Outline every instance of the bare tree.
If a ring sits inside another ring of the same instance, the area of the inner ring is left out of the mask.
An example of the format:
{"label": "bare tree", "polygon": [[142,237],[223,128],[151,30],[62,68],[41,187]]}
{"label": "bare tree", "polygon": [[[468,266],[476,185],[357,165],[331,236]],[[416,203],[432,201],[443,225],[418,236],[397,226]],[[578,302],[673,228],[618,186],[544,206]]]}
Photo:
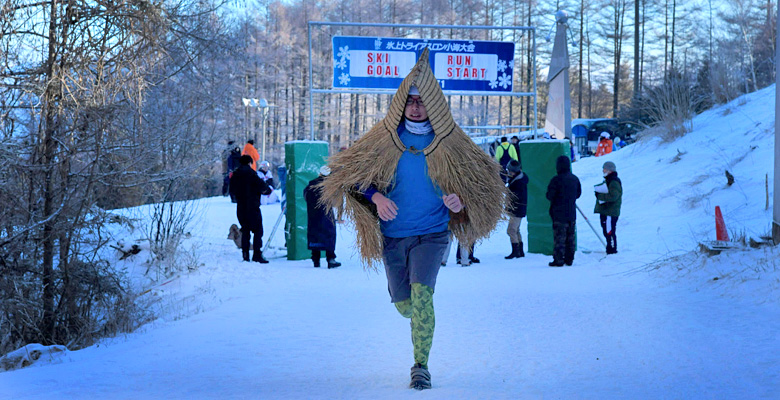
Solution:
{"label": "bare tree", "polygon": [[[71,0],[64,3],[55,1],[31,2],[7,1],[3,8],[0,62],[2,114],[12,127],[3,139],[17,151],[4,157],[2,179],[9,183],[0,188],[3,205],[0,209],[0,275],[4,280],[0,287],[4,299],[16,298],[26,307],[0,310],[6,317],[0,330],[12,333],[3,347],[29,341],[82,344],[93,334],[104,329],[128,329],[132,321],[118,316],[130,310],[130,300],[99,254],[107,238],[101,232],[112,216],[97,207],[118,204],[105,201],[114,192],[142,198],[142,187],[166,177],[165,156],[148,144],[155,138],[143,111],[149,87],[165,80],[166,43],[191,43],[190,50],[199,48],[204,38],[191,35],[193,26],[182,25],[198,18],[185,12],[209,11],[206,2],[168,4],[102,1],[87,3]],[[176,61],[180,67],[192,63],[191,54]],[[122,320],[125,325],[108,327],[105,319]]]}

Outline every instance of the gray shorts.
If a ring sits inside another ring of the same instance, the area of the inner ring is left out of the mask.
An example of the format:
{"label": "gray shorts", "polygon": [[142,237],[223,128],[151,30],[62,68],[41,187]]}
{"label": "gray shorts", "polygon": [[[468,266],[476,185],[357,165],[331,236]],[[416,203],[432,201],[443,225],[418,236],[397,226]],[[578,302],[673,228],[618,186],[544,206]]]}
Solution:
{"label": "gray shorts", "polygon": [[388,290],[393,303],[399,302],[409,298],[411,294],[411,283],[418,283],[426,285],[435,290],[435,285],[443,254],[448,246],[449,230],[444,232],[399,238],[384,237],[384,243],[383,256],[388,283]]}

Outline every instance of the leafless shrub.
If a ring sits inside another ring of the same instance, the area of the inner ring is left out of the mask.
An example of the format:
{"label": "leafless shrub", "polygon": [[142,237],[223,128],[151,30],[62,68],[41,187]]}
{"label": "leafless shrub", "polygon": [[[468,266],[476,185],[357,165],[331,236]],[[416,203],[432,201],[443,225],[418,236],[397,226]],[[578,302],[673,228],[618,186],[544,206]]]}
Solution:
{"label": "leafless shrub", "polygon": [[[0,352],[24,343],[65,344],[72,348],[88,344],[94,337],[135,327],[141,318],[136,314],[132,296],[125,292],[124,277],[116,273],[99,255],[108,238],[103,231],[110,222],[96,207],[113,208],[159,201],[148,194],[161,182],[180,181],[198,194],[215,189],[191,184],[199,179],[189,174],[211,161],[206,157],[222,113],[207,113],[216,94],[203,75],[208,69],[193,65],[203,59],[215,59],[222,46],[213,45],[222,28],[210,1],[185,1],[168,4],[131,1],[100,7],[82,2],[28,2],[10,0],[2,8],[0,23],[0,209]],[[159,225],[151,235],[161,255],[180,240],[179,220],[167,209],[158,216]],[[184,71],[194,71],[186,81],[194,87],[202,86],[205,93],[189,96],[152,96],[154,88],[183,86],[181,82],[168,83]],[[194,167],[181,169],[174,159]],[[164,203],[180,199],[164,198]]]}
{"label": "leafless shrub", "polygon": [[[54,290],[55,297],[60,299],[57,306],[63,310],[56,315],[53,341],[62,343],[71,349],[78,349],[89,345],[99,338],[131,331],[151,317],[135,305],[135,297],[126,290],[126,278],[104,261],[87,262],[78,260],[71,262],[66,270],[57,270],[55,280],[57,284]],[[0,331],[5,332],[0,337],[0,355],[28,343],[34,342],[43,335],[40,322],[44,311],[41,301],[43,291],[39,284],[39,279],[31,268],[2,264],[0,268],[0,296],[3,300],[0,304]]]}
{"label": "leafless shrub", "polygon": [[744,80],[744,74],[739,70],[734,68],[731,63],[715,62],[710,65],[712,65],[711,75],[710,79],[713,99],[717,103],[727,103],[743,94],[738,84]]}
{"label": "leafless shrub", "polygon": [[167,277],[188,267],[180,262],[180,246],[183,240],[190,236],[188,228],[198,210],[197,201],[181,201],[179,202],[163,202],[150,205],[148,217],[143,219],[143,230],[145,237],[149,242],[153,257],[147,273],[152,272],[157,275],[153,278],[157,280]]}
{"label": "leafless shrub", "polygon": [[659,128],[660,137],[666,142],[671,141],[683,136],[692,130],[692,121],[699,103],[703,101],[703,97],[694,92],[686,80],[676,77],[670,77],[658,86],[647,89],[642,101],[642,107],[649,117],[651,126]]}

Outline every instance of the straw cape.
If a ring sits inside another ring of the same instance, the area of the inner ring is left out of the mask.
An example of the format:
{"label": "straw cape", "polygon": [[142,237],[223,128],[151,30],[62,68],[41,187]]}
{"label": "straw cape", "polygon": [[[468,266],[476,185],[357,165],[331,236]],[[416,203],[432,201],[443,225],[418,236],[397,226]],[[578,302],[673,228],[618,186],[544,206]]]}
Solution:
{"label": "straw cape", "polygon": [[387,115],[349,148],[330,157],[328,164],[332,172],[321,185],[323,205],[337,208],[341,215],[353,220],[357,231],[357,243],[363,260],[368,268],[374,267],[374,262],[382,260],[383,238],[380,229],[380,222],[375,205],[361,194],[372,185],[385,195],[393,183],[398,162],[403,152],[407,150],[398,135],[397,128],[402,121],[410,87],[416,86],[424,103],[435,134],[434,141],[422,150],[425,156],[430,178],[446,194],[456,193],[466,207],[459,213],[450,213],[449,228],[461,244],[470,245],[488,236],[502,217],[506,195],[506,190],[500,177],[500,166],[471,140],[454,121],[446,99],[428,63],[428,49],[426,48],[408,76],[403,80],[391,102]]}

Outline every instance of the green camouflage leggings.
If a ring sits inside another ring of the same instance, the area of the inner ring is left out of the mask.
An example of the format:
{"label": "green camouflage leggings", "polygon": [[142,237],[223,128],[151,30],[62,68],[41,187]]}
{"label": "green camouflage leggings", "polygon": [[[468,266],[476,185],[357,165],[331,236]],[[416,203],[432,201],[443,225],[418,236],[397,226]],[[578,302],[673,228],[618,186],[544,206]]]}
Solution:
{"label": "green camouflage leggings", "polygon": [[401,315],[406,318],[411,318],[412,338],[414,349],[414,356],[415,362],[420,364],[427,369],[427,364],[432,342],[435,325],[435,319],[433,301],[432,302],[433,289],[425,285],[418,283],[411,283],[411,298],[395,303],[394,304]]}

